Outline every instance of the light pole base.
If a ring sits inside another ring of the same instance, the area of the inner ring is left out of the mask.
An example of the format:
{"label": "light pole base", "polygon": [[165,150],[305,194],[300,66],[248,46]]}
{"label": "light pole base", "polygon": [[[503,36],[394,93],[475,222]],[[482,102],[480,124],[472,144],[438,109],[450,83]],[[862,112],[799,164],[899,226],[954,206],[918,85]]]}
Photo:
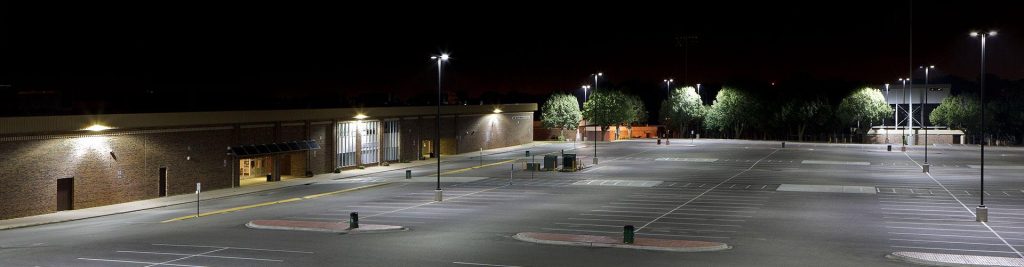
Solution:
{"label": "light pole base", "polygon": [[922,165],[922,169],[923,173],[927,173],[930,172],[930,165],[927,163],[925,163]]}
{"label": "light pole base", "polygon": [[435,196],[434,200],[437,202],[439,202],[443,200],[443,191],[439,189],[437,190],[435,190]]}
{"label": "light pole base", "polygon": [[980,206],[976,207],[976,221],[979,222],[988,222],[988,211],[987,207],[983,206]]}
{"label": "light pole base", "polygon": [[593,158],[593,163],[594,165],[598,164],[598,158],[596,157]]}

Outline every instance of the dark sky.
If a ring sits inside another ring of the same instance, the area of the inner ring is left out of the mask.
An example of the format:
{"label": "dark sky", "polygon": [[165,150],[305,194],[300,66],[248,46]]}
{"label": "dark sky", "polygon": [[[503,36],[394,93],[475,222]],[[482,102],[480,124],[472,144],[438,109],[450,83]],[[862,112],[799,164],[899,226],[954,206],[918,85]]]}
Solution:
{"label": "dark sky", "polygon": [[[454,59],[445,66],[446,88],[477,93],[487,91],[540,93],[578,88],[592,72],[603,71],[610,82],[684,80],[683,48],[677,46],[676,36],[697,36],[689,49],[689,81],[715,84],[729,79],[778,80],[800,75],[872,83],[892,82],[908,73],[909,1],[876,1],[765,3],[717,1],[713,4],[599,4],[593,1],[575,4],[528,3],[446,4],[411,6],[397,2],[385,5],[308,5],[294,4],[180,5],[104,5],[6,7],[4,13],[4,80],[15,87],[67,90],[141,90],[145,88],[232,88],[279,94],[323,91],[366,92],[390,92],[406,95],[435,88],[436,69],[428,57],[441,51],[449,51]],[[997,28],[1001,33],[989,42],[989,71],[1005,78],[1024,79],[1024,20],[1022,4],[1010,1],[914,1],[914,65],[935,64],[940,72],[975,79],[978,65],[978,41],[966,35],[973,28]]]}

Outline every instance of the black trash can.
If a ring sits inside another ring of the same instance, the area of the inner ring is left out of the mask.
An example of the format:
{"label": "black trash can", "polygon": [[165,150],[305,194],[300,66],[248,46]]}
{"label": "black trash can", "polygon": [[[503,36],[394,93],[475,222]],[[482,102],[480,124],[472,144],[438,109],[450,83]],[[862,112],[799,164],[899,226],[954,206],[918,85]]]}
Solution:
{"label": "black trash can", "polygon": [[558,155],[544,155],[543,167],[545,171],[553,171],[557,164]]}
{"label": "black trash can", "polygon": [[562,165],[563,170],[575,170],[576,164],[577,166],[576,159],[576,154],[564,154],[563,159],[563,167]]}
{"label": "black trash can", "polygon": [[273,179],[273,175],[271,174],[267,174],[266,176],[266,180],[267,182],[271,182],[275,181]]}

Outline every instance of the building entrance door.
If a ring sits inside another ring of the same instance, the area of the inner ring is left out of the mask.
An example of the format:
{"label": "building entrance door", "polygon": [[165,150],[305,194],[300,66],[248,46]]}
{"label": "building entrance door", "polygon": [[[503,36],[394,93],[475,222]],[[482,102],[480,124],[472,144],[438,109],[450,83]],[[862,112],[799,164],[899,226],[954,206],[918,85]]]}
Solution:
{"label": "building entrance door", "polygon": [[57,180],[57,211],[72,210],[73,208],[73,177],[71,178],[62,178]]}
{"label": "building entrance door", "polygon": [[163,168],[159,168],[159,176],[158,185],[159,189],[158,194],[159,197],[163,197],[167,195],[166,184],[167,186],[167,168],[165,167],[161,167]]}

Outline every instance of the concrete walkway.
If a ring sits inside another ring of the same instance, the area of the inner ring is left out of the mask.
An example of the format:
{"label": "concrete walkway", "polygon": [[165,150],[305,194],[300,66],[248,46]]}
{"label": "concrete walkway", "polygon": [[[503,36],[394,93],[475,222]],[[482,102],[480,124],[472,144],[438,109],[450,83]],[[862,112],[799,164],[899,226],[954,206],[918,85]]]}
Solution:
{"label": "concrete walkway", "polygon": [[401,226],[372,224],[360,224],[358,228],[350,228],[347,222],[302,221],[290,220],[253,220],[245,225],[249,228],[255,229],[278,230],[305,231],[322,232],[344,234],[389,232],[402,231],[407,229]]}
{"label": "concrete walkway", "polygon": [[523,241],[536,243],[588,247],[606,247],[664,251],[683,252],[700,252],[725,250],[732,248],[726,244],[715,242],[645,238],[635,238],[633,244],[624,244],[621,238],[602,236],[547,233],[525,232],[514,235],[514,238]]}
{"label": "concrete walkway", "polygon": [[[0,230],[3,230],[70,221],[106,216],[196,202],[196,194],[185,194],[96,207],[65,211],[33,216],[4,220],[0,220]],[[339,173],[330,173],[317,175],[309,178],[298,178],[249,186],[205,191],[200,194],[200,201],[217,199],[301,185],[318,182],[355,177],[427,165],[436,164],[436,159],[414,161],[409,163],[393,163],[388,166],[379,166],[362,169],[346,170]],[[483,151],[484,156],[510,152],[530,149],[541,146],[558,145],[571,147],[572,143],[554,142],[535,142],[527,144]],[[481,152],[472,152],[449,156],[442,156],[442,162],[472,159],[479,156]]]}

